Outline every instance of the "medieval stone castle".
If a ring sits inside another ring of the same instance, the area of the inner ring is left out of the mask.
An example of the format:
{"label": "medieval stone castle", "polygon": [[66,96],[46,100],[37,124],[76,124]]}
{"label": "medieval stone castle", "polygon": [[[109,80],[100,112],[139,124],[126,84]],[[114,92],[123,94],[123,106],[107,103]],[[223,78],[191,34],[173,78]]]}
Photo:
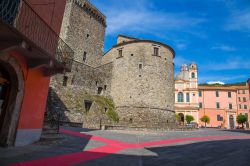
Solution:
{"label": "medieval stone castle", "polygon": [[108,116],[110,110],[116,113],[111,113],[111,117],[117,114],[119,119],[119,125],[129,125],[135,127],[166,127],[175,122],[174,103],[174,65],[173,60],[175,56],[174,50],[168,45],[155,41],[149,40],[145,40],[119,35],[117,39],[117,44],[113,46],[110,50],[103,54],[104,39],[106,24],[106,19],[104,15],[87,0],[68,0],[66,6],[61,32],[61,36],[66,42],[75,52],[75,58],[72,65],[72,71],[63,75],[55,76],[52,80],[48,100],[48,109],[58,110],[62,110],[64,114],[64,120],[76,122],[83,122],[84,127],[99,128],[101,124],[114,124],[114,120]]}

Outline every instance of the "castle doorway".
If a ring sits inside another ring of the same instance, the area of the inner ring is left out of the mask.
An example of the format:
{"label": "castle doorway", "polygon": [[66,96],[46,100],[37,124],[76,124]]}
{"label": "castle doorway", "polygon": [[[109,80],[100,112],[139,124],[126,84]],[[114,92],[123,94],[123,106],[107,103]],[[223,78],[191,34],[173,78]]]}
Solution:
{"label": "castle doorway", "polygon": [[229,118],[229,125],[230,129],[236,128],[235,127],[234,123],[234,119],[233,115],[230,115]]}

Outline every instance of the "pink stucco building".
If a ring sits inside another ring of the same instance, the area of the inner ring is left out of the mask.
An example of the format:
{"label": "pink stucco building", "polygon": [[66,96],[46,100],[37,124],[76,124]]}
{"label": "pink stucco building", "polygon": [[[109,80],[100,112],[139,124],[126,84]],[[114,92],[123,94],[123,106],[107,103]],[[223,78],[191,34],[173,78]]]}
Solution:
{"label": "pink stucco building", "polygon": [[[218,86],[214,85],[198,86],[197,82],[198,82],[197,66],[193,63],[188,68],[184,65],[182,65],[181,72],[176,76],[175,83],[175,92],[176,96],[175,101],[175,108],[176,114],[178,114],[182,117],[181,121],[185,122],[185,115],[192,115],[194,118],[194,122],[198,122],[199,126],[204,126],[204,123],[200,121],[200,118],[206,115],[210,118],[210,123],[206,126],[211,127],[235,128],[240,125],[238,125],[236,120],[238,114],[248,115],[248,124],[245,125],[249,127],[250,119],[250,110],[249,89],[249,85],[250,81],[248,79],[248,84],[244,85],[237,86],[219,85]],[[186,94],[190,95],[190,99],[187,100]],[[192,65],[195,66],[195,70],[192,69]]]}
{"label": "pink stucco building", "polygon": [[[218,126],[229,128],[234,128],[239,125],[236,122],[236,118],[238,114],[243,114],[248,116],[249,118],[249,95],[248,91],[249,91],[247,86],[200,86],[198,87],[199,91],[199,116],[200,118],[205,115],[206,115],[211,118],[210,119],[210,124],[207,126],[214,127],[220,127]],[[202,125],[202,122],[199,123]]]}

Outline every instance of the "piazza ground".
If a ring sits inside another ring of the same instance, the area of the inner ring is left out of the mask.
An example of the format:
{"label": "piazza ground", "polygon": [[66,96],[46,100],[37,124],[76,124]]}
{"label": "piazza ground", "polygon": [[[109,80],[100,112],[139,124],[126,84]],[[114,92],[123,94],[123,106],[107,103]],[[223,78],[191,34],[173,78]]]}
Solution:
{"label": "piazza ground", "polygon": [[78,128],[66,128],[61,128],[61,132],[65,138],[56,142],[39,142],[29,146],[6,148],[0,148],[0,165],[21,166],[36,166],[57,165],[64,166],[68,165],[105,166],[135,166],[154,165],[161,166],[204,165],[208,166],[212,165],[229,166],[234,165],[241,166],[247,166],[250,162],[250,131],[238,130],[204,129],[190,131],[170,131],[166,132],[160,131],[110,131],[90,130]]}

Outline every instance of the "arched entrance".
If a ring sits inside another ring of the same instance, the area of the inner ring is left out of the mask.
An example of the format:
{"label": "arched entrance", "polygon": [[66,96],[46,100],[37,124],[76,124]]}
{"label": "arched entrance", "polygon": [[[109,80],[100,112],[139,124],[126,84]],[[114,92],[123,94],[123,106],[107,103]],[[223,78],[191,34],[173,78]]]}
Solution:
{"label": "arched entrance", "polygon": [[4,54],[0,56],[0,146],[9,146],[14,145],[15,141],[17,128],[19,117],[23,95],[23,77],[21,68],[19,64],[15,58],[9,55]]}
{"label": "arched entrance", "polygon": [[230,129],[236,128],[235,127],[234,123],[234,119],[233,115],[230,115],[229,118],[229,125]]}
{"label": "arched entrance", "polygon": [[181,124],[184,124],[184,114],[182,113],[177,114],[179,115]]}
{"label": "arched entrance", "polygon": [[4,118],[5,116],[10,95],[11,85],[10,80],[10,76],[8,72],[3,65],[2,66],[0,62],[0,129],[2,129],[3,121],[4,123]]}

